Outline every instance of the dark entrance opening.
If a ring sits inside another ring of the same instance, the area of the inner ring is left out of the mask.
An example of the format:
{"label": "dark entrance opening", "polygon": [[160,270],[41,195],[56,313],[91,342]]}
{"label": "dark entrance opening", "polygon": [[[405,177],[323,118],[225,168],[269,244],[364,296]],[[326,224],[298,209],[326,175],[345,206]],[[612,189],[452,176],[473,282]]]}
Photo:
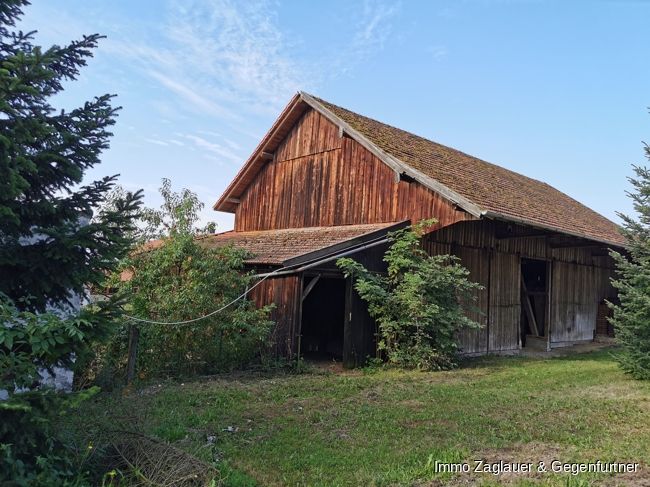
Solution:
{"label": "dark entrance opening", "polygon": [[548,300],[548,261],[522,258],[521,263],[521,340],[523,346],[546,349],[547,344]]}
{"label": "dark entrance opening", "polygon": [[303,287],[303,292],[301,334],[301,353],[304,358],[320,360],[343,360],[344,338],[345,302],[346,283],[345,279],[317,276],[305,276]]}

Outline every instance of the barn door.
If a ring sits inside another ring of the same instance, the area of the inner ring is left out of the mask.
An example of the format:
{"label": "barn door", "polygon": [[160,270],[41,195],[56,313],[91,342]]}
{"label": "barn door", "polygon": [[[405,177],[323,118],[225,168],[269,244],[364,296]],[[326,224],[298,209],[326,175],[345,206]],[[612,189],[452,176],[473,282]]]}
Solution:
{"label": "barn door", "polygon": [[519,331],[520,313],[520,260],[518,255],[496,252],[492,256],[490,267],[489,320],[488,339],[489,351],[502,351],[519,349],[520,343]]}
{"label": "barn door", "polygon": [[368,359],[376,356],[376,326],[375,322],[369,315],[366,303],[363,301],[354,288],[351,278],[347,278],[346,281],[343,356],[343,365],[347,368],[351,368],[364,365]]}

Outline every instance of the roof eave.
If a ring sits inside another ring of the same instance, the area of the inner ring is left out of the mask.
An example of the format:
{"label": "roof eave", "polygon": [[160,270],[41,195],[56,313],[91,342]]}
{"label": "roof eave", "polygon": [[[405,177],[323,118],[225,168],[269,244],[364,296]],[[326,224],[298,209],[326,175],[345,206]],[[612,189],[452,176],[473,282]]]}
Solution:
{"label": "roof eave", "polygon": [[213,210],[234,213],[238,203],[236,202],[239,198],[239,194],[233,195],[233,191],[238,187],[239,182],[246,173],[251,170],[262,156],[270,140],[282,127],[289,114],[295,109],[301,101],[301,96],[298,92],[290,101],[276,120],[272,126],[262,139],[256,148],[213,206]]}
{"label": "roof eave", "polygon": [[546,225],[521,218],[489,210],[482,211],[482,217],[490,219],[499,220],[525,225],[532,227],[555,232],[592,241],[612,247],[622,249],[627,247],[623,244],[607,239],[601,239],[579,232],[572,232],[550,225]]}
{"label": "roof eave", "polygon": [[328,246],[296,256],[287,259],[282,262],[282,266],[291,266],[323,258],[323,256],[335,256],[340,253],[362,245],[381,237],[385,237],[390,232],[405,228],[410,224],[409,219],[404,221],[388,224],[384,227]]}

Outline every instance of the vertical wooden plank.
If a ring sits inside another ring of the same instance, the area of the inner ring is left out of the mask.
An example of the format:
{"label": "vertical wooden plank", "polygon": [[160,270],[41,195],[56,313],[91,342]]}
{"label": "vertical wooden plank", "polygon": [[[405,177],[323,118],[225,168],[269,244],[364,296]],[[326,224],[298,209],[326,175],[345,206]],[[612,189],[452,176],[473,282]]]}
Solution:
{"label": "vertical wooden plank", "polygon": [[264,166],[241,196],[237,209],[235,227],[238,231],[332,225],[387,222],[408,219],[415,221],[425,218],[437,218],[442,226],[473,217],[461,211],[456,211],[448,201],[417,183],[396,182],[393,171],[365,148],[349,137],[339,137],[337,127],[317,113],[309,111],[300,119],[275,151],[274,160]]}
{"label": "vertical wooden plank", "polygon": [[520,310],[520,260],[517,255],[495,252],[491,258],[490,281],[491,285],[489,311],[489,336],[488,347],[489,351],[498,351],[515,350],[519,348]]}
{"label": "vertical wooden plank", "polygon": [[463,353],[487,353],[488,310],[489,262],[489,250],[464,247],[458,247],[454,248],[454,254],[461,259],[461,264],[470,271],[469,279],[482,285],[486,288],[476,293],[477,303],[466,303],[479,309],[475,312],[468,313],[468,317],[482,325],[482,329],[468,330],[463,330],[459,335],[460,346]]}

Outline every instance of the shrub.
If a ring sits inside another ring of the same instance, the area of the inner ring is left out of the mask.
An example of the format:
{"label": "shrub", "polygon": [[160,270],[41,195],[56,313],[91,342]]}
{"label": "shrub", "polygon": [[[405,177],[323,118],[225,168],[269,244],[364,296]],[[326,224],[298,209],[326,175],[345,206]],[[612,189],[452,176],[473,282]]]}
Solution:
{"label": "shrub", "polygon": [[5,295],[0,300],[0,320],[3,325],[0,329],[0,388],[8,398],[0,402],[0,484],[9,485],[85,485],[85,475],[78,462],[79,454],[63,437],[57,429],[57,420],[70,409],[77,407],[80,402],[96,393],[96,389],[70,394],[61,393],[40,386],[40,371],[57,366],[70,367],[74,356],[89,346],[89,341],[95,334],[95,318],[88,309],[76,317],[64,319],[53,313],[36,314],[19,310]]}
{"label": "shrub", "polygon": [[389,362],[402,367],[430,370],[448,369],[455,366],[458,348],[457,333],[461,328],[474,328],[480,326],[465,315],[463,303],[473,303],[475,291],[482,287],[467,280],[469,272],[459,264],[458,258],[448,255],[430,256],[420,247],[420,240],[424,230],[434,224],[435,220],[427,220],[415,226],[389,233],[390,246],[384,257],[388,267],[386,275],[372,273],[351,258],[338,259],[337,266],[354,279],[354,287],[363,300],[367,302],[370,315],[377,321],[379,329],[378,348],[385,353]]}
{"label": "shrub", "polygon": [[[253,276],[243,270],[246,252],[232,247],[206,248],[189,233],[177,233],[164,240],[161,246],[153,250],[138,252],[124,263],[124,268],[133,274],[131,279],[118,283],[118,295],[126,300],[126,311],[135,317],[160,322],[180,322],[208,316],[204,319],[186,324],[170,325],[143,323],[136,323],[139,329],[138,371],[146,375],[184,375],[200,373],[211,373],[243,366],[260,357],[267,349],[272,324],[268,319],[269,306],[258,310],[251,300],[243,298],[218,312],[214,312],[240,297],[253,283]],[[126,354],[127,334],[124,328],[113,345],[122,356]]]}

